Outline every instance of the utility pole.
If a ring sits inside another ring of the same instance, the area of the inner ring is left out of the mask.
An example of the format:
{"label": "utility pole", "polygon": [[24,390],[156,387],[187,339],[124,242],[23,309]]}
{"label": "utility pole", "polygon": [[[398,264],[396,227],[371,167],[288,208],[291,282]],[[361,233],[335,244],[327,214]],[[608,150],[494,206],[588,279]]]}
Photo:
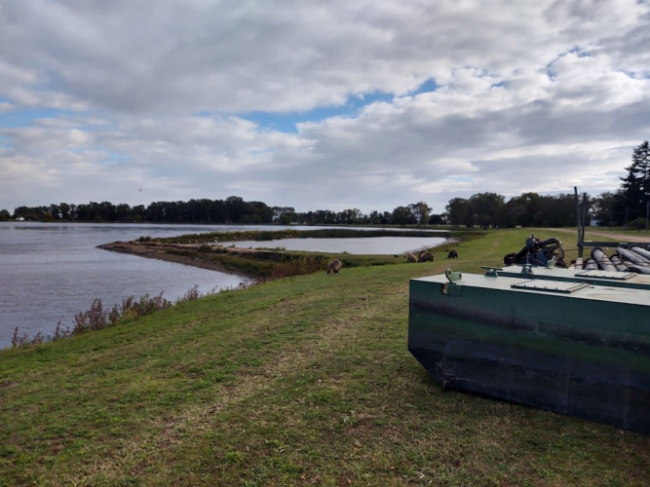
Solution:
{"label": "utility pole", "polygon": [[588,213],[588,208],[587,193],[583,193],[582,200],[582,220],[581,237],[581,241],[584,242],[585,234],[585,229],[587,222]]}
{"label": "utility pole", "polygon": [[583,255],[582,234],[581,228],[582,226],[581,221],[581,217],[580,204],[577,187],[574,187],[574,193],[576,208],[576,216],[577,222],[576,222],[578,234],[578,244],[577,242],[578,250],[578,255],[581,259]]}

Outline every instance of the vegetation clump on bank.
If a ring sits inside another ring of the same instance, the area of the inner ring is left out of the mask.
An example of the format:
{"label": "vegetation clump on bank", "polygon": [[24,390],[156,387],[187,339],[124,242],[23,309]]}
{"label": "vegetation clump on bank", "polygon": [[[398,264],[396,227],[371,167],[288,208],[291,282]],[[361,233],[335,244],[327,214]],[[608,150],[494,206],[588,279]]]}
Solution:
{"label": "vegetation clump on bank", "polygon": [[[95,331],[119,324],[125,324],[139,318],[170,307],[174,304],[163,297],[162,291],[159,295],[151,297],[147,294],[137,298],[133,296],[123,299],[121,303],[115,304],[112,308],[106,309],[101,299],[95,299],[88,310],[79,312],[74,316],[73,327],[63,327],[62,323],[58,322],[53,335],[47,335],[39,332],[33,336],[19,332],[19,327],[15,328],[11,343],[13,348],[39,344],[68,338],[91,331]],[[176,304],[196,300],[207,295],[199,293],[198,286],[195,285],[176,301]]]}

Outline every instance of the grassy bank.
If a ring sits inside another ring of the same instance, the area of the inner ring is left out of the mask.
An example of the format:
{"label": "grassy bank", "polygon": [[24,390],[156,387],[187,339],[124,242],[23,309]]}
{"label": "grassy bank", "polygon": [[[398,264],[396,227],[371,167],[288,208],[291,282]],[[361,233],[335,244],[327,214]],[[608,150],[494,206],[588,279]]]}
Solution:
{"label": "grassy bank", "polygon": [[[273,232],[260,231],[190,235],[160,239],[144,237],[131,242],[115,242],[98,246],[102,249],[190,265],[203,268],[234,273],[250,277],[268,280],[311,273],[317,270],[325,270],[328,262],[336,258],[341,259],[345,268],[398,264],[406,262],[404,254],[394,255],[357,255],[345,253],[333,253],[298,251],[288,251],[281,249],[246,249],[222,246],[212,241],[215,235],[222,241],[236,241],[253,240],[262,242],[282,238],[292,238],[299,234],[301,238],[315,238],[337,238],[343,235],[347,238],[378,236],[374,231],[332,230],[302,231],[289,230]],[[454,234],[456,240],[468,241],[472,239],[481,238],[484,232],[463,232]],[[443,259],[446,255],[445,249],[453,247],[454,243],[450,242],[428,249]],[[432,237],[432,232],[414,232],[380,232],[385,236],[389,234]]]}
{"label": "grassy bank", "polygon": [[[324,272],[277,281],[184,304],[129,323],[63,341],[0,353],[0,485],[454,485],[485,486],[646,485],[650,462],[650,438],[609,427],[472,395],[441,390],[406,350],[408,278],[441,272],[449,263],[437,255],[434,263],[349,268],[329,277]],[[527,230],[490,231],[485,238],[458,244],[460,259],[452,262],[453,269],[477,272],[480,265],[498,265],[504,254],[521,249]]]}

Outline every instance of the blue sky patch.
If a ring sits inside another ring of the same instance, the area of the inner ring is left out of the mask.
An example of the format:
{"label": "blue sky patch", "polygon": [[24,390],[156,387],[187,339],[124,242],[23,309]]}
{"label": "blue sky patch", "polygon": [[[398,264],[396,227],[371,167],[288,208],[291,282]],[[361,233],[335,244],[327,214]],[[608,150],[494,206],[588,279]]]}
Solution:
{"label": "blue sky patch", "polygon": [[[298,133],[297,124],[308,122],[317,122],[334,117],[353,117],[357,115],[362,108],[373,103],[380,102],[391,102],[394,98],[392,94],[384,93],[372,93],[356,96],[350,96],[344,105],[338,106],[323,107],[303,112],[287,112],[283,113],[258,111],[236,114],[231,114],[251,121],[258,124],[264,129],[278,131],[288,133]],[[206,111],[202,111],[194,114],[194,116],[212,116],[217,114]]]}
{"label": "blue sky patch", "polygon": [[63,115],[71,115],[75,112],[65,110],[53,109],[21,109],[23,110],[12,111],[4,113],[0,113],[0,127],[5,128],[19,128],[32,126],[35,119],[50,118],[57,118]]}
{"label": "blue sky patch", "polygon": [[437,90],[438,86],[434,79],[433,78],[429,78],[429,79],[420,85],[417,89],[413,91],[412,95],[417,95],[422,93],[433,92]]}

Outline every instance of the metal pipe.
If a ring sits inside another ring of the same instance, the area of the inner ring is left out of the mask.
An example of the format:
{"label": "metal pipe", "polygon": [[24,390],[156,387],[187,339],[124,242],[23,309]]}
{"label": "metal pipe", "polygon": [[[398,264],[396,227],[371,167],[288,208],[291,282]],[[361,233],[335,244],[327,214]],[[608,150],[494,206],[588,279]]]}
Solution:
{"label": "metal pipe", "polygon": [[591,253],[591,257],[595,260],[600,268],[606,271],[611,272],[616,272],[617,269],[610,260],[605,254],[601,248],[594,248]]}
{"label": "metal pipe", "polygon": [[639,265],[650,265],[650,261],[637,253],[625,248],[621,247],[617,247],[616,252],[621,256],[623,260],[628,260],[633,263]]}
{"label": "metal pipe", "polygon": [[650,260],[650,251],[649,251],[637,246],[635,246],[629,249],[638,254],[642,257],[646,259]]}
{"label": "metal pipe", "polygon": [[618,254],[613,254],[610,258],[610,260],[619,272],[627,272],[628,268],[623,262]]}
{"label": "metal pipe", "polygon": [[[642,257],[638,254],[622,247],[618,247],[617,252],[621,257],[624,261],[628,261],[632,263],[632,266],[636,268],[640,273],[645,274],[650,274],[650,261]],[[630,266],[628,264],[628,269]]]}
{"label": "metal pipe", "polygon": [[643,274],[640,267],[637,267],[636,265],[629,261],[623,261],[624,265],[626,265],[629,272],[633,272],[639,274]]}
{"label": "metal pipe", "polygon": [[598,270],[598,265],[595,259],[591,258],[589,258],[586,263],[584,267],[585,270]]}

